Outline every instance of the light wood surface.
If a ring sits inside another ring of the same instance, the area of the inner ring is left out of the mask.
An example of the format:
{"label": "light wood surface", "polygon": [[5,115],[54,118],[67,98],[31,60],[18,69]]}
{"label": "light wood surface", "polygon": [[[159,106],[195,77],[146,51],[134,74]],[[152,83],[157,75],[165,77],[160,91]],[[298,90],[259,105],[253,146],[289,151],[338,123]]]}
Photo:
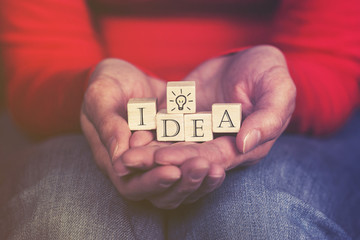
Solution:
{"label": "light wood surface", "polygon": [[130,99],[127,105],[128,119],[128,123],[130,130],[151,130],[156,129],[156,115],[157,111],[156,102],[156,98],[134,98]]}
{"label": "light wood surface", "polygon": [[240,130],[241,120],[242,115],[241,114],[241,104],[239,103],[216,103],[212,105],[212,131],[215,133],[236,133]]}
{"label": "light wood surface", "polygon": [[167,93],[167,113],[195,113],[196,111],[196,97],[195,82],[193,81],[181,81],[177,82],[168,82],[166,91]]}

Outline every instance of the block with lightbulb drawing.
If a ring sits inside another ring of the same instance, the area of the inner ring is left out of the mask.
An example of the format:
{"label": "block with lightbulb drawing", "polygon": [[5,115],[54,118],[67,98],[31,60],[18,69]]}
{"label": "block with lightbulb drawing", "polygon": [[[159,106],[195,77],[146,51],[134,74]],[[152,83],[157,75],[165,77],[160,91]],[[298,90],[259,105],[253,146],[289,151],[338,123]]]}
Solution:
{"label": "block with lightbulb drawing", "polygon": [[182,81],[174,82],[168,82],[167,85],[166,97],[167,97],[167,114],[180,113],[196,113],[196,98],[195,81]]}

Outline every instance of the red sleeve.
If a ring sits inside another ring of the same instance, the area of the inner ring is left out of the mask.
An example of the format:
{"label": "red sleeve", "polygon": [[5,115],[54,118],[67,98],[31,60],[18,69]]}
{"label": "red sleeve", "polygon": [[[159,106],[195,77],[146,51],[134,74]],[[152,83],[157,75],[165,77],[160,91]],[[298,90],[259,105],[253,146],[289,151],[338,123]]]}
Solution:
{"label": "red sleeve", "polygon": [[287,59],[290,71],[297,87],[296,109],[294,113],[291,125],[292,129],[303,133],[326,134],[332,132],[341,126],[351,113],[353,109],[359,106],[360,52],[360,2],[356,0],[339,1],[335,0],[284,0],[277,16],[276,25],[273,44],[283,50]]}
{"label": "red sleeve", "polygon": [[8,106],[13,116],[20,126],[29,133],[45,136],[66,132],[79,130],[79,112],[90,69],[102,59],[102,51],[98,43],[92,27],[90,17],[84,0],[0,0],[0,41],[3,60],[5,64],[7,86],[7,100]]}

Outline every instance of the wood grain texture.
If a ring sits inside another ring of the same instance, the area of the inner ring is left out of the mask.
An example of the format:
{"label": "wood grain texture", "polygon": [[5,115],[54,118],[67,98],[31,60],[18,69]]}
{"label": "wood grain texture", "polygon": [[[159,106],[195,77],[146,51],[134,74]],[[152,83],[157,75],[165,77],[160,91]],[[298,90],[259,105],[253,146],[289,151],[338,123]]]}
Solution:
{"label": "wood grain texture", "polygon": [[185,141],[198,142],[203,142],[213,140],[212,123],[212,116],[211,112],[198,112],[200,113],[190,114],[185,114],[184,116],[185,132]]}
{"label": "wood grain texture", "polygon": [[177,82],[168,82],[166,91],[167,93],[167,113],[195,113],[196,111],[196,97],[195,82],[193,81],[181,81]]}
{"label": "wood grain texture", "polygon": [[239,103],[216,103],[212,105],[212,131],[215,133],[236,133],[240,130],[241,120],[242,115],[241,112],[241,104]]}
{"label": "wood grain texture", "polygon": [[184,115],[180,113],[174,114],[168,114],[166,110],[164,109],[158,112],[156,116],[157,130],[157,140],[160,141],[184,141],[185,139],[184,119]]}
{"label": "wood grain texture", "polygon": [[151,130],[156,129],[156,117],[157,109],[156,102],[157,102],[156,98],[133,98],[131,99],[130,99],[127,105],[128,121],[128,123],[130,130]]}

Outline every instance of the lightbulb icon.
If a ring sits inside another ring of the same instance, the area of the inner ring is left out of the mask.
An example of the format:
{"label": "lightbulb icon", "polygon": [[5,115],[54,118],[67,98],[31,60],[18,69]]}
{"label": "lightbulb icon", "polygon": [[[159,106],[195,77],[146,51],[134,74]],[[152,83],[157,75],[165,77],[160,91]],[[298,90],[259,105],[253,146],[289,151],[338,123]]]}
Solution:
{"label": "lightbulb icon", "polygon": [[176,89],[172,89],[167,91],[167,111],[173,113],[190,113],[194,112],[193,110],[195,107],[194,100],[195,102],[195,94],[187,89],[178,88]]}
{"label": "lightbulb icon", "polygon": [[187,99],[184,95],[178,95],[175,100],[176,105],[177,103],[178,109],[179,110],[183,110],[185,103],[186,105]]}

